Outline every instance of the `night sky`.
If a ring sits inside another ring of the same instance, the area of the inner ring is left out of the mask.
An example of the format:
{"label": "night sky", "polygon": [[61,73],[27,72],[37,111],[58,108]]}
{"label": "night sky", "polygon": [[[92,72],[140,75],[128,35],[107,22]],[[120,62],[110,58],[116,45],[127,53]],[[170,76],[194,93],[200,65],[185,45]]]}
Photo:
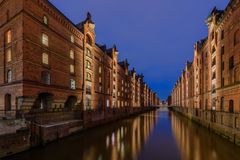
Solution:
{"label": "night sky", "polygon": [[71,20],[75,23],[81,22],[85,18],[87,11],[91,12],[94,21],[96,25],[95,29],[97,37],[97,43],[102,44],[106,44],[109,48],[116,44],[119,51],[120,60],[127,58],[130,64],[130,68],[135,67],[138,73],[143,73],[145,76],[145,80],[152,90],[156,92],[162,100],[167,98],[171,91],[173,86],[185,65],[186,60],[192,60],[193,56],[193,46],[195,42],[206,37],[207,35],[207,27],[205,24],[205,19],[210,13],[213,7],[216,6],[220,9],[224,9],[229,1],[230,0],[66,0],[50,0],[53,4],[67,16]]}

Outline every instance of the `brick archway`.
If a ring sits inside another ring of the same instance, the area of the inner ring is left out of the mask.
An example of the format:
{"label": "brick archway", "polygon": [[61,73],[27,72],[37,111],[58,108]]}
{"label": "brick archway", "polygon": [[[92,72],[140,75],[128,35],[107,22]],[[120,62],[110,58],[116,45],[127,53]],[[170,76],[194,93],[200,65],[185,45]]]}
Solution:
{"label": "brick archway", "polygon": [[53,100],[53,95],[49,93],[40,93],[38,96],[38,97],[35,102],[33,108],[35,109],[48,110],[48,108],[50,108],[52,104]]}

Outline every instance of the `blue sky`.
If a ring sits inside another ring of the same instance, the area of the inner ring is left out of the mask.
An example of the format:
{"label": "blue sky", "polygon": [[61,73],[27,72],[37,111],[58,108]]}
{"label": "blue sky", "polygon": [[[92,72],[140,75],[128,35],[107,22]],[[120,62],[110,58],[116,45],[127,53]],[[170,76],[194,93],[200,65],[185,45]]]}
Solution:
{"label": "blue sky", "polygon": [[195,42],[207,36],[207,27],[204,21],[211,11],[214,6],[216,6],[221,9],[225,8],[229,0],[67,0],[50,0],[53,4],[67,16],[71,20],[75,23],[82,21],[85,17],[87,12],[90,11],[93,17],[96,27],[97,42],[101,44],[105,44],[110,47],[116,44],[120,53],[119,55],[121,60],[127,58],[130,63],[130,67],[135,67],[138,73],[143,73],[145,76],[145,80],[152,90],[158,93],[159,97],[165,100],[170,93],[174,84],[184,67],[187,60],[192,60],[193,56],[193,46]]}

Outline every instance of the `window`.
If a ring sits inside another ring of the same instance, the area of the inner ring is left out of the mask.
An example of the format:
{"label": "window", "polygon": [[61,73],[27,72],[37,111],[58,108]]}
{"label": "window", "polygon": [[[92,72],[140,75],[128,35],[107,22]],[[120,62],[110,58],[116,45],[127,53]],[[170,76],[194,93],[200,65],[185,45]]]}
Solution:
{"label": "window", "polygon": [[223,41],[224,37],[224,30],[222,30],[221,33],[221,38]]}
{"label": "window", "polygon": [[86,43],[90,45],[91,46],[92,45],[92,41],[89,35],[87,35],[86,38]]}
{"label": "window", "polygon": [[106,101],[107,104],[107,107],[110,107],[109,99],[107,99],[107,103]]}
{"label": "window", "polygon": [[70,50],[70,58],[74,60],[75,58],[74,51],[72,50]]}
{"label": "window", "polygon": [[70,38],[71,42],[71,43],[75,43],[75,40],[73,35],[72,34]]}
{"label": "window", "polygon": [[231,100],[229,102],[229,111],[230,113],[234,113],[234,102],[235,101]]}
{"label": "window", "polygon": [[222,87],[226,86],[225,85],[225,81],[223,77],[221,83]]}
{"label": "window", "polygon": [[239,80],[239,68],[238,67],[234,69],[234,83],[238,82]]}
{"label": "window", "polygon": [[8,44],[12,42],[12,35],[11,30],[8,30],[5,34],[5,43]]}
{"label": "window", "polygon": [[71,79],[70,82],[70,89],[75,90],[76,88],[76,83],[74,79]]}
{"label": "window", "polygon": [[229,58],[229,70],[233,69],[234,67],[234,56],[233,56]]}
{"label": "window", "polygon": [[42,36],[42,44],[46,46],[49,46],[49,42],[48,37],[47,35],[43,33]]}
{"label": "window", "polygon": [[214,32],[212,32],[211,34],[211,38],[213,41],[214,37]]}
{"label": "window", "polygon": [[12,81],[12,71],[10,70],[8,70],[7,75],[7,83],[11,83]]}
{"label": "window", "polygon": [[48,18],[45,16],[43,16],[43,21],[45,25],[48,25]]}
{"label": "window", "polygon": [[86,110],[90,110],[91,108],[91,100],[88,96],[86,100]]}
{"label": "window", "polygon": [[102,83],[102,77],[99,77],[99,83]]}
{"label": "window", "polygon": [[88,72],[86,77],[87,81],[91,81],[91,74],[89,73]]}
{"label": "window", "polygon": [[51,77],[49,72],[45,71],[44,70],[41,74],[41,79],[44,84],[50,85],[51,83]]}
{"label": "window", "polygon": [[234,46],[238,44],[240,40],[240,33],[239,28],[234,34]]}
{"label": "window", "polygon": [[7,10],[6,13],[7,21],[9,21],[9,10]]}
{"label": "window", "polygon": [[42,63],[46,65],[49,65],[49,55],[47,53],[43,53],[42,56]]}
{"label": "window", "polygon": [[221,97],[221,101],[220,108],[221,111],[224,111],[224,97]]}
{"label": "window", "polygon": [[216,50],[214,46],[212,49],[212,54],[215,53]]}
{"label": "window", "polygon": [[91,57],[91,53],[90,49],[87,48],[87,54],[85,54],[89,57]]}
{"label": "window", "polygon": [[102,68],[100,66],[99,68],[99,74],[103,73],[102,72]]}
{"label": "window", "polygon": [[70,67],[70,73],[73,74],[75,73],[75,69],[74,65],[71,64]]}
{"label": "window", "polygon": [[221,55],[223,55],[225,51],[225,49],[223,45],[221,48]]}
{"label": "window", "polygon": [[102,92],[102,86],[99,86],[99,92]]}
{"label": "window", "polygon": [[225,63],[223,61],[222,63],[222,71],[224,71],[225,67]]}
{"label": "window", "polygon": [[212,61],[212,67],[216,65],[216,57],[214,57]]}
{"label": "window", "polygon": [[91,69],[91,65],[90,61],[87,60],[86,63],[86,68]]}
{"label": "window", "polygon": [[91,87],[88,83],[86,86],[86,92],[87,94],[91,94]]}
{"label": "window", "polygon": [[9,48],[8,50],[7,48],[6,55],[6,62],[11,62],[12,60],[12,55],[11,48]]}

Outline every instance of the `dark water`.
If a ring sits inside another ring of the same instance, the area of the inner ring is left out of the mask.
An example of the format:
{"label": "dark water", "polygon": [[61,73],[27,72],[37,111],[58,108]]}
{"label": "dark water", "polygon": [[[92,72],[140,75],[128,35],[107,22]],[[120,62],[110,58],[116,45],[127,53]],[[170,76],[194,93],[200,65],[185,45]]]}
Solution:
{"label": "dark water", "polygon": [[143,114],[133,118],[112,123],[104,126],[89,130],[79,134],[48,145],[44,147],[37,148],[8,158],[8,159],[21,160],[136,160],[206,160],[240,160],[240,148],[216,135],[208,132],[208,130],[191,122],[180,116],[170,112],[154,111],[154,112]]}

